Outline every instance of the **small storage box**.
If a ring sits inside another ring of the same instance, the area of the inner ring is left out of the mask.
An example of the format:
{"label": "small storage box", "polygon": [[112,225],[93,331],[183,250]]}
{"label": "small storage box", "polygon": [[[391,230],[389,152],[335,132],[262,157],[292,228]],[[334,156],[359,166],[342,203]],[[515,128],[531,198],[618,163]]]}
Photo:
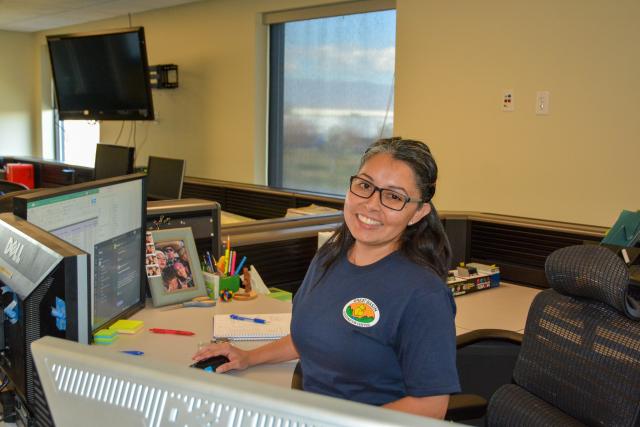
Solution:
{"label": "small storage box", "polygon": [[32,189],[34,188],[34,168],[32,164],[8,163],[6,166],[6,180],[14,182],[21,183]]}

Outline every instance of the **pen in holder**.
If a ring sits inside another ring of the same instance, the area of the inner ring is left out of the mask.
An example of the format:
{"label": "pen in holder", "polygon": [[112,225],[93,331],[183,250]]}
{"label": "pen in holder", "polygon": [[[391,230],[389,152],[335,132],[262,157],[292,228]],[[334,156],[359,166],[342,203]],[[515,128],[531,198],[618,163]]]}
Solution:
{"label": "pen in holder", "polygon": [[[232,299],[245,300],[256,298],[257,294],[251,290],[250,275],[247,268],[243,268],[247,260],[245,255],[241,259],[237,256],[237,252],[231,249],[230,238],[227,237],[225,252],[215,264],[215,268],[220,272],[218,292],[222,301],[228,301]],[[241,289],[241,281],[244,281],[244,289]],[[235,262],[239,259],[238,263]]]}

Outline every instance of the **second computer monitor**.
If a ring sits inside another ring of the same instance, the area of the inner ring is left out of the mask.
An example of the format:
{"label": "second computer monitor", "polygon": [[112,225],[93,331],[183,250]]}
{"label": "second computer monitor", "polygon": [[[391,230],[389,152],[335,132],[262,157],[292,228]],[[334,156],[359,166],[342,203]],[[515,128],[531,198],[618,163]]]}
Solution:
{"label": "second computer monitor", "polygon": [[134,148],[130,147],[104,144],[98,144],[96,147],[96,152],[94,168],[94,179],[101,179],[108,178],[130,174],[133,172],[134,164]]}
{"label": "second computer monitor", "polygon": [[[145,260],[145,222],[146,216],[145,177],[142,173],[41,190],[16,197],[13,206],[16,215],[90,254],[91,263],[90,268],[91,322],[91,332],[95,333],[119,319],[125,318],[144,307],[146,279]],[[67,301],[67,306],[73,302]]]}
{"label": "second computer monitor", "polygon": [[151,200],[158,200],[179,199],[181,198],[183,182],[185,170],[185,161],[182,159],[174,159],[150,156],[148,161],[147,178],[147,197]]}

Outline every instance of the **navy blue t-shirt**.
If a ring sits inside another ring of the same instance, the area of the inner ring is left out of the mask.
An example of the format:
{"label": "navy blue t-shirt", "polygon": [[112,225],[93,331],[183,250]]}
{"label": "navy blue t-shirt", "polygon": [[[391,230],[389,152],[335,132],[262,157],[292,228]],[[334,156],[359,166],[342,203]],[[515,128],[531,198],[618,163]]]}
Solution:
{"label": "navy blue t-shirt", "polygon": [[418,397],[456,393],[460,391],[456,365],[455,323],[455,305],[451,293],[441,279],[430,270],[414,263],[396,251],[375,263],[360,267],[352,264],[345,258],[336,261],[318,284],[324,268],[316,255],[305,278],[294,299],[291,335],[302,365],[304,390],[369,404],[380,405],[408,396]]}

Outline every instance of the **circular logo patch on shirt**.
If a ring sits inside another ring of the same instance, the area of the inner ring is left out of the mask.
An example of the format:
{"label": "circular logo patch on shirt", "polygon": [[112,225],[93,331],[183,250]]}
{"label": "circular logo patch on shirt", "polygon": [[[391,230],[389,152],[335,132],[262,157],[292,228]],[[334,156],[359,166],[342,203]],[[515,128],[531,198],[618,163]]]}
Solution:
{"label": "circular logo patch on shirt", "polygon": [[348,302],[343,309],[343,316],[346,321],[358,327],[370,327],[375,325],[379,321],[380,313],[375,303],[369,299],[365,298],[355,298]]}

